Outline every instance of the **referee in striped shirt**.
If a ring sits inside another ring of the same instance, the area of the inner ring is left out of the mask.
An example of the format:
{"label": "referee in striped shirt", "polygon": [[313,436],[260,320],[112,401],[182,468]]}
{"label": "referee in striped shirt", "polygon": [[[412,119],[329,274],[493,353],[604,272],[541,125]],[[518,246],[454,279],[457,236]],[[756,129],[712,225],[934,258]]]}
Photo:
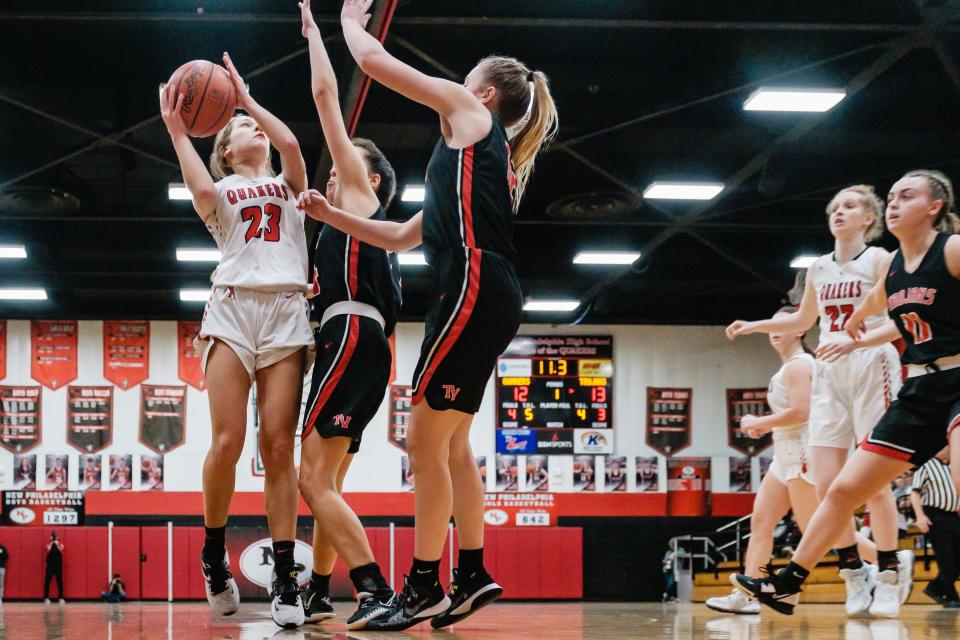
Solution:
{"label": "referee in striped shirt", "polygon": [[917,525],[932,543],[939,570],[939,575],[924,588],[924,593],[945,607],[960,608],[960,601],[955,584],[958,577],[960,557],[960,497],[951,477],[949,465],[949,446],[919,468],[914,474],[911,496],[911,502],[917,518]]}

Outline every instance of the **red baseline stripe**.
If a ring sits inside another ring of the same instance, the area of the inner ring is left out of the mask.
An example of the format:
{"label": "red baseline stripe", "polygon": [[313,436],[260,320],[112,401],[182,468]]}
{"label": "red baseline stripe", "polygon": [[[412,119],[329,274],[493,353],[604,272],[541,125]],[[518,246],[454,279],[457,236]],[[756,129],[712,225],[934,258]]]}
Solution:
{"label": "red baseline stripe", "polygon": [[468,276],[468,289],[463,303],[454,324],[435,353],[433,359],[425,365],[425,370],[422,376],[416,393],[413,399],[414,403],[420,402],[436,369],[461,335],[474,309],[478,295],[479,290],[481,251],[471,249]]}
{"label": "red baseline stripe", "polygon": [[948,438],[951,433],[953,429],[960,427],[960,414],[958,414],[949,424],[947,428],[947,432]]}
{"label": "red baseline stripe", "polygon": [[861,444],[861,448],[867,451],[881,455],[905,461],[909,461],[911,457],[911,454],[876,443],[870,443],[866,437]]}
{"label": "red baseline stripe", "polygon": [[348,279],[350,290],[350,295],[351,299],[355,299],[358,291],[358,274],[359,242],[351,235],[349,240],[350,244],[349,270]]}
{"label": "red baseline stripe", "polygon": [[474,163],[474,155],[475,145],[471,145],[463,150],[462,170],[461,179],[461,188],[460,192],[463,215],[464,233],[464,239],[466,246],[472,249],[476,247],[473,226],[472,197],[472,186]]}
{"label": "red baseline stripe", "polygon": [[318,390],[318,396],[302,434],[301,439],[305,438],[312,430],[317,417],[342,377],[347,367],[355,349],[358,341],[359,317],[354,315],[350,315],[347,341],[342,355],[333,372],[322,389]]}

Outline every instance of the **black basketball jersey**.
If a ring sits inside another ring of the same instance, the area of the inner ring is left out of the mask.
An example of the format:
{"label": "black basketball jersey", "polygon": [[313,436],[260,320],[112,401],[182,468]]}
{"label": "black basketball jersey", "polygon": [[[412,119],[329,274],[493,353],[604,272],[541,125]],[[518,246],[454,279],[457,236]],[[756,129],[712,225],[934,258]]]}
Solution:
{"label": "black basketball jersey", "polygon": [[[386,336],[391,335],[397,322],[402,299],[401,295],[399,263],[395,254],[362,242],[326,224],[318,236],[315,249],[314,264],[314,308],[317,319],[321,318],[326,309],[337,302],[354,301],[372,306],[377,309],[384,318]],[[386,220],[386,214],[380,206],[370,220]]]}
{"label": "black basketball jersey", "polygon": [[516,188],[516,177],[513,171],[507,134],[499,118],[493,113],[491,130],[485,138],[463,149],[451,149],[442,138],[437,142],[427,168],[423,214],[423,243],[428,264],[435,265],[434,257],[443,251],[465,247],[498,253],[512,262],[517,255],[513,245],[513,200]]}
{"label": "black basketball jersey", "polygon": [[940,358],[960,353],[960,281],[948,271],[945,262],[944,247],[951,234],[940,232],[913,274],[905,272],[902,252],[895,252],[884,286],[888,297],[888,312],[896,324],[907,346],[901,360],[908,364],[925,364]]}

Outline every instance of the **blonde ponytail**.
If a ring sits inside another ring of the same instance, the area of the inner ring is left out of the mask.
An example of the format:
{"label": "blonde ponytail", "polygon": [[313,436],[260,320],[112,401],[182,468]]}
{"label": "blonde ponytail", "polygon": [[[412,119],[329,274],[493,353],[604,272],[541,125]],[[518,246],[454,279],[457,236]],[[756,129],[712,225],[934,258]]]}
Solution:
{"label": "blonde ponytail", "polygon": [[533,170],[537,154],[555,135],[558,129],[558,112],[550,91],[548,78],[543,72],[531,70],[516,58],[501,56],[491,56],[481,60],[478,65],[483,71],[485,79],[497,89],[498,99],[496,110],[506,129],[520,127],[509,139],[512,160],[517,178],[517,185],[514,207],[518,206]]}

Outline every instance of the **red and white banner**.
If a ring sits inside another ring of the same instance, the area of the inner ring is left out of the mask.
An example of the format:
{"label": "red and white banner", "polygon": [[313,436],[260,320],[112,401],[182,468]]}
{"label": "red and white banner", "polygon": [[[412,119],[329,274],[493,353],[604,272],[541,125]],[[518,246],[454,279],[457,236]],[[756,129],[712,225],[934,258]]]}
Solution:
{"label": "red and white banner", "polygon": [[552,493],[486,493],[484,501],[484,520],[489,526],[557,526],[557,507]]}
{"label": "red and white banner", "polygon": [[207,388],[201,367],[202,354],[197,352],[193,345],[194,338],[199,334],[201,323],[197,321],[179,321],[177,326],[178,346],[178,378],[202,392]]}
{"label": "red and white banner", "polygon": [[35,320],[31,322],[31,377],[50,389],[55,390],[77,379],[78,345],[78,323],[74,320],[51,321]]}
{"label": "red and white banner", "polygon": [[131,388],[147,380],[149,376],[149,359],[150,325],[148,321],[103,321],[103,375],[105,379],[124,390]]}
{"label": "red and white banner", "polygon": [[7,333],[7,324],[6,320],[0,320],[0,380],[6,377],[6,355]]}

